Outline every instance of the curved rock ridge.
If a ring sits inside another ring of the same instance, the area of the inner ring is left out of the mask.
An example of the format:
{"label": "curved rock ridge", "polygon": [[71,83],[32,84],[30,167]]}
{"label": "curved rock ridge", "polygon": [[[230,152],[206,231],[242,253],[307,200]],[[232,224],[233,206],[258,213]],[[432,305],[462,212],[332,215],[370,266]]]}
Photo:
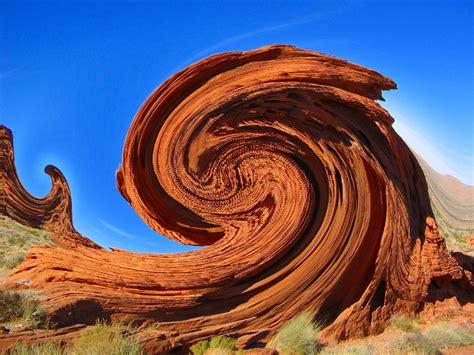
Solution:
{"label": "curved rock ridge", "polygon": [[45,171],[50,177],[52,181],[51,191],[43,198],[37,198],[28,193],[19,180],[14,163],[13,137],[11,131],[4,126],[0,124],[0,214],[8,216],[25,225],[46,230],[50,233],[54,242],[61,246],[75,248],[79,246],[84,246],[90,248],[102,248],[76,231],[72,223],[72,206],[69,186],[65,178],[59,169],[51,165],[46,166]]}
{"label": "curved rock ridge", "polygon": [[173,75],[154,91],[139,110],[128,132],[123,153],[123,163],[117,173],[117,188],[147,224],[161,234],[186,244],[208,246],[197,251],[166,255],[75,248],[64,242],[64,249],[36,246],[6,282],[13,287],[28,279],[33,288],[40,290],[49,313],[59,326],[81,323],[93,323],[97,317],[140,325],[142,339],[156,352],[167,351],[219,333],[238,337],[241,344],[248,345],[269,338],[287,320],[310,308],[316,319],[326,325],[325,335],[341,338],[379,331],[394,312],[414,313],[422,307],[434,282],[454,282],[467,289],[473,289],[472,273],[462,268],[448,252],[432,215],[425,178],[414,156],[392,127],[393,118],[374,100],[382,98],[381,91],[397,88],[393,81],[373,71],[330,56],[289,46],[274,45],[251,51],[218,54],[202,60]]}

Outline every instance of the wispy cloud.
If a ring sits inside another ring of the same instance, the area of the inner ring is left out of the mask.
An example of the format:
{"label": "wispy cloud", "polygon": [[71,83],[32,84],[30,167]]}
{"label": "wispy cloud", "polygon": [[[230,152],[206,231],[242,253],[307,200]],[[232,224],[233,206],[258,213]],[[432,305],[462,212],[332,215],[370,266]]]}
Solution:
{"label": "wispy cloud", "polygon": [[183,67],[203,57],[214,53],[221,48],[240,41],[275,31],[303,24],[324,20],[341,13],[346,8],[342,7],[339,7],[334,9],[311,14],[286,22],[258,29],[238,35],[230,37],[211,46],[197,53],[183,62],[179,67]]}
{"label": "wispy cloud", "polygon": [[122,230],[103,220],[99,218],[99,222],[103,225],[109,230],[115,233],[126,237],[132,239],[137,239],[139,238]]}
{"label": "wispy cloud", "polygon": [[[155,243],[144,238],[136,236],[126,232],[103,220],[98,218],[100,225],[94,225],[88,224],[80,227],[80,230],[88,237],[100,245],[105,248],[115,248],[144,253],[162,253],[164,247],[159,242]],[[101,230],[100,224],[107,230]],[[119,237],[121,236],[125,236],[127,240]],[[166,250],[166,252],[175,252],[172,250]]]}
{"label": "wispy cloud", "polygon": [[2,80],[9,77],[13,74],[19,71],[24,67],[22,66],[20,66],[0,73],[0,80]]}

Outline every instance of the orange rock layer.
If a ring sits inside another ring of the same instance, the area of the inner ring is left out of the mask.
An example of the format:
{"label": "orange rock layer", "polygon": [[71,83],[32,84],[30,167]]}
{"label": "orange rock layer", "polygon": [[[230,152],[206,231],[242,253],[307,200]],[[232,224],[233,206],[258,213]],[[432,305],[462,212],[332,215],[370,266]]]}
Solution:
{"label": "orange rock layer", "polygon": [[53,169],[53,190],[45,200],[32,199],[16,181],[11,150],[6,153],[7,164],[2,179],[7,214],[30,224],[37,220],[50,221],[51,211],[60,211],[52,229],[66,231],[55,235],[62,248],[34,247],[7,281],[10,288],[27,285],[40,291],[49,314],[59,326],[95,322],[97,317],[141,326],[139,335],[154,352],[169,351],[219,333],[237,337],[244,346],[268,339],[285,321],[308,309],[326,326],[325,335],[340,338],[378,331],[394,312],[415,313],[427,300],[429,288],[436,282],[453,283],[467,290],[473,290],[472,274],[461,267],[447,251],[432,215],[425,178],[413,154],[392,128],[393,118],[373,100],[382,99],[381,91],[397,88],[393,81],[373,71],[333,57],[288,46],[271,46],[248,52],[230,52],[209,57],[178,72],[158,87],[138,111],[125,142],[122,165],[117,172],[117,188],[152,229],[185,244],[208,246],[198,251],[167,255],[134,253],[118,250],[107,251],[90,244],[71,231],[70,206],[67,185],[57,169]]}
{"label": "orange rock layer", "polygon": [[24,188],[19,180],[14,163],[13,141],[12,132],[4,126],[0,124],[0,214],[8,216],[25,225],[35,228],[47,230],[52,236],[53,241],[65,248],[74,248],[81,246],[96,249],[102,249],[101,247],[79,233],[74,228],[72,222],[71,198],[68,184],[61,171],[52,165],[48,165],[45,170],[52,180],[52,188],[48,195],[43,198],[37,198],[29,194]]}

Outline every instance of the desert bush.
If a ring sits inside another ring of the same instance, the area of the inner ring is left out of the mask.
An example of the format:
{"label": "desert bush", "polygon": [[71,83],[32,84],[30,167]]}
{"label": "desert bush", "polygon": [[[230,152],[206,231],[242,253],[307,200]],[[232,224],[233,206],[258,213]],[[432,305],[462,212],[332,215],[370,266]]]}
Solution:
{"label": "desert bush", "polygon": [[405,332],[409,332],[414,330],[418,328],[420,322],[419,319],[405,316],[401,315],[395,315],[390,319],[390,323],[387,329],[389,330],[393,329],[397,329]]}
{"label": "desert bush", "polygon": [[421,355],[435,355],[440,354],[439,349],[436,344],[432,342],[421,333],[419,332],[410,332],[412,333],[403,334],[397,337],[391,342],[389,350],[389,354],[392,355],[418,354]]}
{"label": "desert bush", "polygon": [[23,314],[22,305],[22,296],[20,293],[7,290],[0,290],[0,322],[9,322],[21,318]]}
{"label": "desert bush", "polygon": [[224,336],[216,336],[212,338],[211,339],[209,343],[209,348],[214,349],[219,349],[234,350],[236,346],[236,340],[232,338]]}
{"label": "desert bush", "polygon": [[444,323],[441,323],[427,327],[423,332],[414,332],[398,336],[391,344],[390,349],[390,354],[405,354],[409,353],[426,355],[441,354],[441,349],[465,346],[474,344],[474,332],[470,329],[456,325]]}
{"label": "desert bush", "polygon": [[131,329],[125,329],[119,325],[110,325],[100,322],[94,326],[83,330],[79,336],[74,340],[70,349],[68,350],[75,355],[113,355],[117,354],[122,355],[130,355],[141,354],[140,343],[125,335],[125,333]]}
{"label": "desert bush", "polygon": [[23,320],[27,322],[35,328],[39,328],[44,327],[46,320],[46,312],[37,299],[31,293],[6,290],[0,290],[0,322],[12,322],[20,320]]}
{"label": "desert bush", "polygon": [[50,343],[37,344],[29,346],[22,344],[17,344],[14,348],[10,350],[9,354],[12,355],[62,355],[63,353],[60,343],[54,342]]}
{"label": "desert bush", "polygon": [[320,328],[312,319],[311,313],[308,311],[293,319],[284,324],[275,336],[270,341],[267,346],[276,349],[281,353],[286,354],[305,355],[317,353],[320,347],[319,340],[319,332]]}
{"label": "desert bush", "polygon": [[3,257],[3,266],[8,269],[12,269],[19,265],[24,259],[25,257],[25,253],[21,252],[20,252],[13,254],[9,253]]}
{"label": "desert bush", "polygon": [[238,354],[242,352],[236,349],[236,340],[232,338],[224,336],[219,335],[214,337],[209,340],[204,340],[197,343],[190,347],[191,352],[195,355],[225,355]]}
{"label": "desert bush", "polygon": [[190,351],[195,355],[204,355],[209,348],[209,340],[204,340],[200,341],[190,347]]}
{"label": "desert bush", "polygon": [[437,345],[439,349],[445,348],[449,348],[465,346],[474,344],[474,331],[468,328],[453,324],[444,323],[440,323],[431,326],[426,329],[423,333],[426,338],[431,342]]}

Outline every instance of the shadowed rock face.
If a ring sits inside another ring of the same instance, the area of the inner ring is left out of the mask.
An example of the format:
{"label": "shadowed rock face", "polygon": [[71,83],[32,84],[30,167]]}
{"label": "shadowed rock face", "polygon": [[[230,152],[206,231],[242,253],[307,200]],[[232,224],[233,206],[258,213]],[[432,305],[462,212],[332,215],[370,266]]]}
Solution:
{"label": "shadowed rock face", "polygon": [[[93,323],[96,317],[142,325],[140,335],[154,351],[165,351],[219,333],[240,337],[242,345],[265,340],[290,318],[310,308],[316,319],[327,324],[325,335],[340,338],[378,331],[394,312],[415,313],[427,298],[429,286],[436,280],[455,281],[472,288],[472,276],[449,255],[432,216],[425,178],[414,156],[393,129],[391,116],[373,100],[381,99],[381,91],[396,88],[391,80],[375,72],[333,57],[288,46],[269,46],[254,51],[224,53],[207,58],[177,73],[156,89],[139,110],[131,126],[124,146],[123,163],[117,173],[117,188],[149,226],[165,236],[187,244],[209,246],[198,251],[169,255],[132,253],[119,250],[106,251],[65,234],[60,236],[63,248],[33,247],[25,261],[7,280],[12,288],[26,280],[42,293],[49,313],[60,326],[82,322]],[[35,208],[25,213],[21,185],[4,183],[9,195],[16,196],[5,201],[11,216],[30,220],[50,213],[49,208],[39,209],[37,200],[27,200]],[[57,222],[71,226],[70,206]],[[9,173],[2,175],[2,181],[10,181]],[[155,325],[158,330],[146,330],[148,325]],[[69,196],[56,198],[68,202]]]}

